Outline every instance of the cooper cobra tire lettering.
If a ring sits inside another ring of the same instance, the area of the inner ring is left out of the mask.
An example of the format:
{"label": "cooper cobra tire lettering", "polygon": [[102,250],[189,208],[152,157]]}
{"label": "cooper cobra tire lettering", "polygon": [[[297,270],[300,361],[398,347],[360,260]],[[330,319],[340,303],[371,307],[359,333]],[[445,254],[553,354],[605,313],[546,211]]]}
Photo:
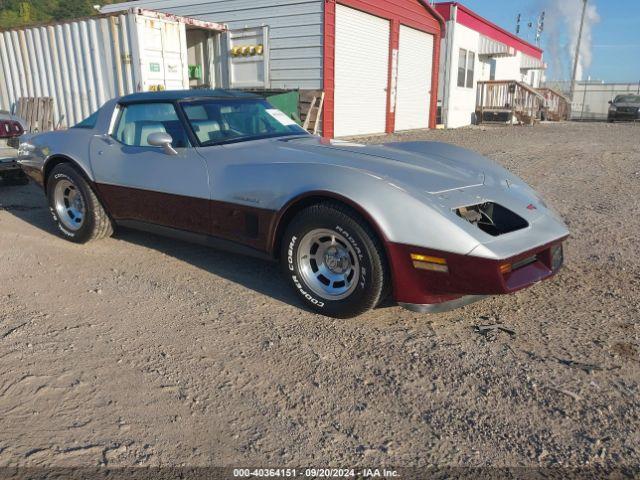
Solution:
{"label": "cooper cobra tire lettering", "polygon": [[302,295],[304,297],[309,301],[316,306],[321,308],[325,305],[323,301],[318,300],[312,296],[307,292],[304,289],[302,285],[298,280],[296,275],[292,275],[292,279],[295,285],[298,289],[299,291]]}
{"label": "cooper cobra tire lettering", "polygon": [[293,257],[293,251],[297,237],[293,236],[289,245],[289,247],[287,253],[287,257],[289,269],[294,272]]}
{"label": "cooper cobra tire lettering", "polygon": [[49,207],[50,212],[54,221],[54,222],[58,222],[58,218],[56,214],[54,209],[51,207]]}
{"label": "cooper cobra tire lettering", "polygon": [[[303,287],[301,283],[298,279],[296,275],[292,275],[291,277],[294,284],[299,291],[303,297],[316,306],[321,308],[324,307],[324,302],[317,299],[308,293]],[[295,268],[293,259],[295,246],[297,240],[297,236],[293,236],[287,250],[287,261],[288,267],[291,272],[295,272]]]}
{"label": "cooper cobra tire lettering", "polygon": [[[280,252],[281,266],[286,275],[287,280],[303,303],[316,312],[336,318],[350,318],[363,313],[379,304],[388,295],[388,268],[383,247],[375,232],[359,214],[346,205],[327,200],[307,207],[296,214],[288,225],[284,233]],[[359,269],[357,282],[347,296],[339,296],[335,299],[326,298],[307,284],[308,271],[300,268],[313,268],[314,273],[318,267],[301,262],[308,262],[308,255],[316,255],[305,251],[303,256],[300,248],[309,248],[305,239],[312,231],[324,230],[334,231],[342,240],[343,244],[348,244],[352,256]]]}
{"label": "cooper cobra tire lettering", "polygon": [[58,228],[61,232],[62,233],[70,238],[74,238],[76,236],[71,232],[67,231],[60,223],[57,224]]}

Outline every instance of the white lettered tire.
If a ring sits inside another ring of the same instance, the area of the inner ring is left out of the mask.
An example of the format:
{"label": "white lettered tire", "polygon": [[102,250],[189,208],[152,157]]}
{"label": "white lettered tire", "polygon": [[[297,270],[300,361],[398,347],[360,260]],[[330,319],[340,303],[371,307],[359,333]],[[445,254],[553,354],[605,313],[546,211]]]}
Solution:
{"label": "white lettered tire", "polygon": [[339,203],[325,202],[308,207],[297,214],[288,226],[282,240],[281,263],[287,279],[297,294],[310,309],[327,316],[339,318],[349,318],[359,315],[376,306],[383,298],[388,277],[385,255],[379,240],[367,223],[353,210]]}
{"label": "white lettered tire", "polygon": [[113,235],[113,226],[111,220],[85,178],[70,163],[62,163],[54,167],[47,180],[47,196],[49,203],[50,211],[59,231],[64,238],[76,243],[84,243]]}

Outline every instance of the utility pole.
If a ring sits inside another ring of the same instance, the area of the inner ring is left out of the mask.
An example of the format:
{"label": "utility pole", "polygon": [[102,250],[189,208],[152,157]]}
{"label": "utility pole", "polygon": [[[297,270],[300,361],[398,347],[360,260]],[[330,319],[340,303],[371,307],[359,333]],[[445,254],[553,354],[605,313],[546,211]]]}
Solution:
{"label": "utility pole", "polygon": [[570,94],[571,101],[573,102],[573,98],[576,84],[577,69],[579,60],[582,35],[585,17],[587,5],[587,0],[583,0],[583,5],[580,24],[578,34],[576,47],[573,67]]}
{"label": "utility pole", "polygon": [[539,48],[540,47],[541,41],[541,36],[544,30],[545,11],[542,11],[538,19],[536,34],[536,44]]}

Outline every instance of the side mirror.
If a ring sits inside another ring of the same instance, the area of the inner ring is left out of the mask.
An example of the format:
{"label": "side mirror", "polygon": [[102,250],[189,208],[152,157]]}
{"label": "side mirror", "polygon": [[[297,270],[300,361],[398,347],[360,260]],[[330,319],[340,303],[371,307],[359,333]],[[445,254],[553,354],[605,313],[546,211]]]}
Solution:
{"label": "side mirror", "polygon": [[168,133],[164,132],[156,132],[148,135],[147,139],[147,143],[152,146],[158,147],[162,147],[167,154],[172,155],[177,155],[177,151],[172,147],[172,143],[173,139]]}
{"label": "side mirror", "polygon": [[611,100],[608,101],[609,104],[613,104],[613,101]]}

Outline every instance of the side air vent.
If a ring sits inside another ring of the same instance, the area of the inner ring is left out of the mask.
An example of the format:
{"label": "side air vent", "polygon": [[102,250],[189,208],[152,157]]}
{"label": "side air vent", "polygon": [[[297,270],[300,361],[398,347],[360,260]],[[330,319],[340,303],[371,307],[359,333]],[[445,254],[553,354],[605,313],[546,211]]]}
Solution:
{"label": "side air vent", "polygon": [[498,204],[491,202],[484,203],[455,209],[456,214],[460,217],[466,220],[488,234],[493,236],[497,236],[525,228],[528,226],[528,222],[524,219],[510,210]]}
{"label": "side air vent", "polygon": [[257,238],[259,233],[259,222],[258,218],[255,214],[247,213],[245,215],[245,232],[248,237],[253,238]]}

